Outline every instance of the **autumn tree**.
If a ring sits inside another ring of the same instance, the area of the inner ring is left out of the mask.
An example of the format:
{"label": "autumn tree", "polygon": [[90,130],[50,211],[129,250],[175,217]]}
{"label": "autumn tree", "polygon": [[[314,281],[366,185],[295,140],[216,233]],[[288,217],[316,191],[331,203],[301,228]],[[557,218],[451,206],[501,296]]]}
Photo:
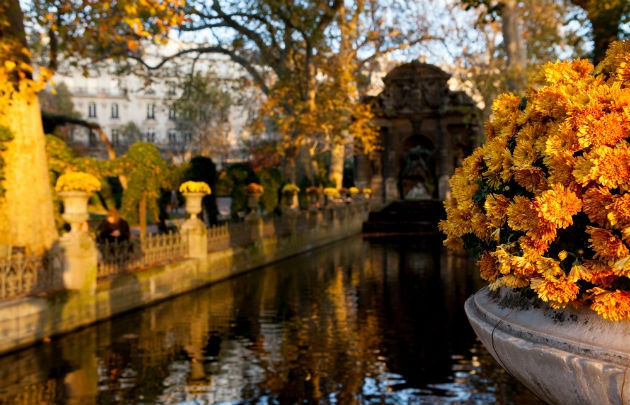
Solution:
{"label": "autumn tree", "polygon": [[[312,154],[331,147],[337,138],[347,140],[369,134],[366,124],[367,112],[358,108],[359,100],[353,88],[372,61],[395,50],[409,49],[418,43],[432,38],[423,11],[419,9],[421,3],[410,1],[387,4],[374,0],[347,3],[337,0],[280,1],[276,0],[216,1],[193,1],[187,3],[186,14],[191,18],[180,29],[183,38],[190,38],[198,33],[207,33],[206,38],[212,38],[205,43],[200,42],[171,56],[175,58],[185,55],[213,52],[228,56],[247,71],[252,81],[266,97],[257,129],[269,134],[277,134],[283,146],[286,171],[294,182],[298,168],[298,158],[303,157],[299,170],[307,177],[312,176]],[[340,111],[329,113],[342,104],[344,118],[339,120]],[[144,62],[148,68],[159,68],[164,62],[152,64]],[[364,138],[363,146],[368,147],[373,139]],[[330,91],[336,87],[340,92]]]}
{"label": "autumn tree", "polygon": [[[478,101],[482,101],[485,106],[481,120],[489,118],[493,100],[501,93],[512,90],[518,90],[526,81],[531,71],[541,63],[567,56],[582,56],[584,52],[584,39],[579,28],[573,28],[565,25],[568,16],[576,12],[576,8],[571,6],[564,0],[529,0],[518,2],[514,19],[508,20],[518,24],[511,28],[518,30],[520,45],[513,45],[512,48],[524,46],[518,53],[525,52],[525,58],[515,65],[510,60],[512,52],[508,52],[510,37],[504,38],[505,25],[504,14],[515,10],[503,8],[503,2],[491,0],[464,0],[453,3],[452,13],[459,16],[453,21],[448,43],[453,45],[447,46],[449,54],[452,58],[452,70],[464,88],[470,93],[476,95]],[[461,14],[462,8],[466,10],[465,14]]]}
{"label": "autumn tree", "polygon": [[584,10],[590,23],[593,42],[593,53],[592,57],[595,64],[599,63],[604,57],[606,51],[612,42],[622,38],[622,24],[630,22],[630,1],[626,0],[569,0],[573,5],[578,6]]}
{"label": "autumn tree", "polygon": [[211,70],[205,72],[195,72],[184,80],[182,95],[170,105],[177,131],[183,139],[174,146],[181,152],[189,155],[193,153],[211,157],[215,160],[225,159],[229,155],[230,143],[228,138],[232,129],[230,113],[236,102],[233,96],[240,88],[233,88],[231,81],[220,79],[215,72]]}
{"label": "autumn tree", "polygon": [[[483,18],[484,22],[500,20],[503,31],[503,40],[509,64],[514,65],[513,61],[525,55],[524,50],[529,44],[528,32],[549,29],[551,19],[555,20],[555,25],[567,29],[567,25],[571,20],[584,23],[582,14],[586,15],[586,22],[590,27],[590,35],[593,42],[593,50],[591,56],[595,64],[602,60],[606,51],[611,43],[629,34],[623,30],[624,24],[630,22],[630,2],[626,0],[528,0],[524,1],[510,0],[460,0],[467,9],[475,8],[483,10]],[[574,37],[573,45],[580,49],[581,45]],[[548,42],[547,47],[552,48],[559,42]],[[538,26],[534,23],[543,23]]]}
{"label": "autumn tree", "polygon": [[[24,246],[27,253],[41,254],[51,247],[58,237],[54,221],[51,190],[46,164],[45,144],[40,107],[37,95],[61,60],[77,64],[87,61],[86,67],[97,59],[133,51],[140,52],[140,39],[163,40],[168,37],[169,27],[182,22],[183,14],[173,12],[173,7],[180,6],[179,0],[167,1],[148,0],[140,3],[130,0],[114,2],[91,2],[89,6],[69,0],[36,0],[25,3],[28,8],[25,16],[18,0],[1,0],[0,8],[0,127],[11,134],[12,140],[3,143],[7,149],[0,152],[5,163],[3,185],[6,192],[0,200],[0,243]],[[42,65],[36,66],[32,63],[33,50],[46,55]],[[31,43],[27,39],[25,22],[28,26]]]}

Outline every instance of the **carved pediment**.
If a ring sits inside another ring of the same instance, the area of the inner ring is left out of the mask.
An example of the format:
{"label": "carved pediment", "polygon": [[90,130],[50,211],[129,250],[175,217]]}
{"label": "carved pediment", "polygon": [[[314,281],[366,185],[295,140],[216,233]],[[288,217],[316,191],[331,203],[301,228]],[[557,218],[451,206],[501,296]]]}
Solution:
{"label": "carved pediment", "polygon": [[438,109],[445,103],[449,91],[447,81],[451,76],[434,65],[414,61],[394,68],[384,79],[385,89],[379,96],[384,113],[389,114],[394,112],[405,114],[419,112],[432,109]]}

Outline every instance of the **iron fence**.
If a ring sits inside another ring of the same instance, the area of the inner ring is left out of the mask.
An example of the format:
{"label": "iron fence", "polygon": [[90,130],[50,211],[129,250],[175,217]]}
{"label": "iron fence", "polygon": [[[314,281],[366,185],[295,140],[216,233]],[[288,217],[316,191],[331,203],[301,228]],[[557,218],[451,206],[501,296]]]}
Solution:
{"label": "iron fence", "polygon": [[61,250],[52,250],[43,255],[26,255],[19,253],[0,258],[0,299],[4,300],[18,298],[63,289],[63,283],[62,275],[63,269],[63,255]]}
{"label": "iron fence", "polygon": [[148,234],[144,237],[132,239],[128,241],[120,242],[106,242],[97,244],[99,254],[98,261],[98,279],[102,279],[113,275],[131,272],[154,266],[173,262],[185,258],[188,252],[187,240],[178,233],[170,232],[165,234]]}

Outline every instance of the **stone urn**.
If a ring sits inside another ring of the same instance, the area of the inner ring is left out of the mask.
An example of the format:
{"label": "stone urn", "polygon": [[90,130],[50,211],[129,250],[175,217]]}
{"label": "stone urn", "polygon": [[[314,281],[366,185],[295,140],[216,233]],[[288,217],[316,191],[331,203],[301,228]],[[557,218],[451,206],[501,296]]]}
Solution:
{"label": "stone urn", "polygon": [[62,217],[65,221],[69,223],[71,228],[70,232],[72,233],[79,232],[82,223],[88,220],[89,216],[88,211],[88,202],[92,194],[91,192],[81,191],[61,191],[56,194],[62,199],[64,210]]}
{"label": "stone urn", "polygon": [[262,195],[262,193],[248,193],[248,199],[247,204],[250,211],[247,215],[248,218],[253,218],[258,216],[258,211],[260,199]]}
{"label": "stone urn", "polygon": [[282,195],[282,203],[284,210],[296,210],[299,206],[297,198],[297,192],[284,192]]}
{"label": "stone urn", "polygon": [[184,192],[183,195],[185,199],[185,209],[188,214],[190,214],[190,219],[198,219],[198,214],[202,213],[202,203],[203,197],[207,195],[206,193],[198,192]]}
{"label": "stone urn", "polygon": [[475,332],[489,352],[504,369],[520,381],[542,400],[550,404],[630,404],[630,321],[609,321],[587,308],[553,309],[546,305],[535,304],[507,287],[493,293],[486,287],[466,300],[465,311]]}

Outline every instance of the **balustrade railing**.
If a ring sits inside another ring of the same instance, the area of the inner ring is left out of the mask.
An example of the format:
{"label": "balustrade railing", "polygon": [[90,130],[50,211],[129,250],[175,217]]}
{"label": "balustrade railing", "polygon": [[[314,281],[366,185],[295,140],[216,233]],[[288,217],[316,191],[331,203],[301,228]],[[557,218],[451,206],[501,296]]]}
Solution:
{"label": "balustrade railing", "polygon": [[[177,232],[165,234],[150,234],[121,243],[97,243],[98,257],[98,271],[97,276],[99,280],[118,274],[132,272],[184,259],[188,256],[189,250],[186,236]],[[16,253],[11,251],[0,257],[0,300],[13,299],[63,289],[64,253],[61,249],[53,249],[42,256],[26,256],[22,252]],[[232,246],[244,245],[252,242],[255,235],[248,221],[216,226],[207,229],[207,246],[209,252],[222,250]],[[312,213],[304,211],[276,216],[271,216],[263,219],[262,230],[262,237],[285,236],[292,232],[297,233],[308,232],[316,226]],[[359,213],[366,209],[367,204],[354,207],[335,206],[323,211],[323,219],[322,226],[326,226],[332,217],[341,218]]]}
{"label": "balustrade railing", "polygon": [[208,251],[210,252],[222,250],[230,247],[230,233],[229,226],[227,223],[225,224],[211,227],[207,229],[207,239]]}
{"label": "balustrade railing", "polygon": [[152,266],[163,264],[180,260],[186,257],[188,252],[188,247],[185,239],[181,234],[170,232],[166,234],[148,234],[141,238],[133,239],[123,242],[116,242],[112,243],[108,242],[100,243],[97,246],[99,252],[98,269],[98,278],[101,279],[117,274],[135,271]]}
{"label": "balustrade railing", "polygon": [[25,255],[21,253],[14,254],[6,257],[0,258],[0,299],[4,300],[18,298],[50,291],[59,290],[63,288],[63,281],[62,277],[63,267],[63,258],[61,250],[53,250],[43,255]]}

